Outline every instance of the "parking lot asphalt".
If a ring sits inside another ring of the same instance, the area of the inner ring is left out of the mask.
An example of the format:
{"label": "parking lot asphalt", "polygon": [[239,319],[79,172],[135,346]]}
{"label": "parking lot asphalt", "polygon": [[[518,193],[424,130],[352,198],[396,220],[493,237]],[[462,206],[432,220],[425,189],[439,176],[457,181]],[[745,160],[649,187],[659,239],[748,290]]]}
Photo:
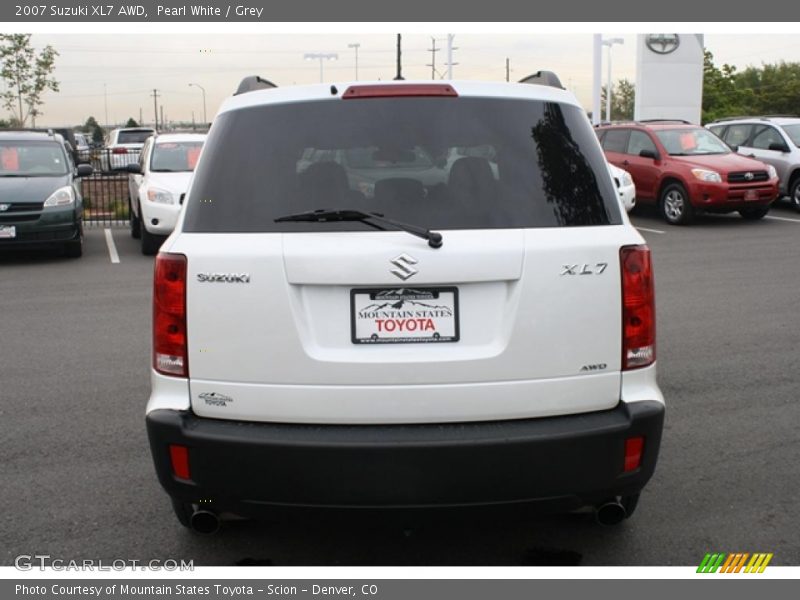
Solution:
{"label": "parking lot asphalt", "polygon": [[272,564],[277,565],[698,565],[705,552],[773,552],[773,565],[800,565],[800,522],[796,516],[800,489],[800,410],[797,362],[800,333],[796,309],[800,268],[793,251],[800,236],[800,215],[778,205],[763,222],[746,222],[736,216],[708,216],[689,227],[668,227],[651,212],[638,209],[633,218],[653,250],[656,276],[659,380],[669,407],[659,463],[634,517],[617,527],[602,528],[588,515],[535,516],[488,511],[450,512],[420,515],[304,515],[280,522],[228,524],[217,536],[199,537],[178,525],[152,468],[144,425],[144,407],[148,396],[152,258],[142,256],[126,229],[111,230],[120,263],[112,263],[104,229],[89,230],[83,259],[69,260],[42,252],[0,256],[0,418],[3,456],[0,462],[0,564],[11,565],[19,554],[47,554],[57,559],[193,559],[196,565]]}

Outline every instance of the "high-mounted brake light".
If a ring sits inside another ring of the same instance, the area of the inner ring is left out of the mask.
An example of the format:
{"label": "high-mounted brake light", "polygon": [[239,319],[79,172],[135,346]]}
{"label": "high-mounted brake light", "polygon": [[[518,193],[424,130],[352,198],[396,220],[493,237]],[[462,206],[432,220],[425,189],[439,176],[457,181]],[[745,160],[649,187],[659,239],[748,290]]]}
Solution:
{"label": "high-mounted brake light", "polygon": [[188,377],[188,358],[186,324],[186,283],[187,261],[185,255],[162,253],[156,257],[153,299],[153,358],[155,371],[163,374],[184,377]]}
{"label": "high-mounted brake light", "polygon": [[456,97],[459,95],[451,85],[445,84],[402,84],[384,85],[378,84],[376,85],[355,85],[348,87],[342,96],[343,99],[358,98],[401,97],[426,97],[433,96]]}
{"label": "high-mounted brake light", "polygon": [[127,148],[121,147],[117,147],[112,150],[112,154],[126,154],[128,153]]}
{"label": "high-mounted brake light", "polygon": [[627,370],[647,366],[655,362],[655,312],[654,285],[650,250],[645,244],[636,246],[625,246],[620,249],[620,258],[622,281],[622,369]]}

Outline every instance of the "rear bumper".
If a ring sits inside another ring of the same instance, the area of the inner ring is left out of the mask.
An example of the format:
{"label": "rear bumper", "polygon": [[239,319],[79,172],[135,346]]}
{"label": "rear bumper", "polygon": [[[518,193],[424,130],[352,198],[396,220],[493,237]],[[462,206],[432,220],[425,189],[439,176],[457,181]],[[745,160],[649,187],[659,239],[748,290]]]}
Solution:
{"label": "rear bumper", "polygon": [[[272,508],[288,506],[366,508],[461,506],[539,502],[566,510],[602,502],[612,496],[634,494],[641,490],[655,471],[665,407],[655,400],[630,403],[621,402],[614,409],[586,414],[512,421],[431,425],[306,425],[255,423],[199,418],[189,411],[153,410],[146,416],[148,434],[159,480],[170,496],[183,502],[208,504],[215,509],[253,517]],[[639,469],[623,472],[625,439],[636,436],[645,436],[644,451]],[[190,480],[180,479],[173,475],[168,446],[175,444],[188,447]]]}

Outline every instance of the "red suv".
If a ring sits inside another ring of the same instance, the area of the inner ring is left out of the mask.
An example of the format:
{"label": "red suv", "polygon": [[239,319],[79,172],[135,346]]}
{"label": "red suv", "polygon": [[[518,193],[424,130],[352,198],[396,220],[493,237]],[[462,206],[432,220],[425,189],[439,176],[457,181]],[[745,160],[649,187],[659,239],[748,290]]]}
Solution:
{"label": "red suv", "polygon": [[668,224],[688,224],[697,212],[729,213],[737,210],[744,219],[753,220],[764,217],[778,194],[778,178],[774,167],[738,154],[707,129],[683,121],[641,121],[598,127],[597,134],[609,162],[629,172],[636,186],[637,202],[656,203]]}

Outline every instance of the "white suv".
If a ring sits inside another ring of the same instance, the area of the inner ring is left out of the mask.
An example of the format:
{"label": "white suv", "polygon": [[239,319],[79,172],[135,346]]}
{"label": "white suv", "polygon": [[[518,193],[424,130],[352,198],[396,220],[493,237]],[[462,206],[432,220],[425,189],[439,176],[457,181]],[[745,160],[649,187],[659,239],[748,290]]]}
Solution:
{"label": "white suv", "polygon": [[[182,524],[202,532],[216,531],[221,515],[255,517],[283,507],[432,507],[529,503],[566,510],[593,506],[601,523],[615,523],[630,514],[656,465],[665,406],[656,382],[654,293],[650,251],[621,208],[599,144],[581,106],[549,73],[541,72],[523,82],[537,84],[384,82],[276,88],[258,78],[247,78],[214,121],[175,230],[162,247],[155,264],[152,390],[145,419],[157,472]],[[310,161],[316,150],[367,152],[376,168],[374,185],[355,187],[345,165],[333,159]],[[405,167],[419,158],[420,148],[443,168],[437,181]],[[462,149],[489,147],[496,169],[480,153]],[[466,155],[446,165],[454,147]]]}
{"label": "white suv", "polygon": [[130,225],[132,238],[141,240],[141,252],[146,255],[156,254],[162,242],[174,229],[181,207],[181,203],[188,186],[206,138],[206,134],[188,133],[170,133],[150,137],[145,143],[137,162],[127,165],[129,176]]}

